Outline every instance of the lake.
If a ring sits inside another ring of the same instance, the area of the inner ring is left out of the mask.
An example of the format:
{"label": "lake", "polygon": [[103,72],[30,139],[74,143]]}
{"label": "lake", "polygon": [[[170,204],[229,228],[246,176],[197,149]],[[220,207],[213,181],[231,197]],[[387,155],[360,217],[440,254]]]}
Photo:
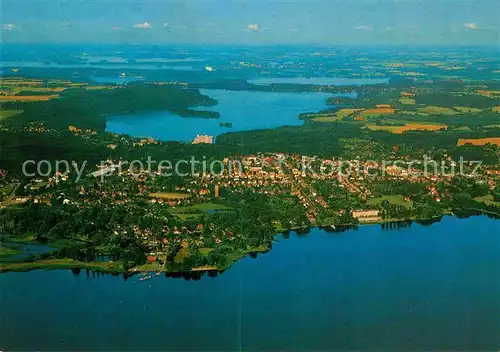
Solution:
{"label": "lake", "polygon": [[[328,108],[325,101],[333,94],[311,92],[299,93],[240,91],[216,90],[200,89],[201,93],[217,100],[218,104],[212,107],[198,107],[197,110],[219,111],[220,119],[184,118],[168,112],[107,116],[106,131],[127,134],[138,137],[153,137],[160,140],[168,141],[172,140],[190,142],[199,134],[205,134],[216,136],[225,132],[272,128],[283,126],[303,125],[303,121],[297,118],[299,114],[305,112],[313,112]],[[229,128],[220,126],[220,122],[231,122],[233,127]]]}
{"label": "lake", "polygon": [[414,223],[408,228],[385,230],[378,225],[363,226],[357,229],[336,234],[313,228],[308,234],[279,235],[269,253],[243,259],[218,277],[203,277],[197,281],[160,277],[139,283],[136,276],[124,281],[122,276],[74,274],[70,271],[38,271],[0,274],[0,350],[335,350],[497,350],[500,345],[500,222],[482,216],[463,219],[448,217],[430,227]]}

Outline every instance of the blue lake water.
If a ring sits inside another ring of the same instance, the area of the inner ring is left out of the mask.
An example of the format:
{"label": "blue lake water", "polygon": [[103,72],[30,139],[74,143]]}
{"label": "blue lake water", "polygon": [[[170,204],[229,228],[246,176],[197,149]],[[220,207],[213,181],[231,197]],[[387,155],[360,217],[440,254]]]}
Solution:
{"label": "blue lake water", "polygon": [[0,274],[0,350],[11,350],[314,350],[497,350],[500,345],[500,222],[482,216],[462,220],[447,216],[439,223],[429,226],[414,224],[407,228],[384,230],[379,226],[364,226],[354,231],[332,234],[315,228],[305,235],[278,236],[271,251],[254,259],[247,257],[216,278],[204,277],[198,281],[160,277],[138,283],[136,276],[125,281],[119,276],[74,275],[69,271],[38,271]]}
{"label": "blue lake water", "polygon": [[326,77],[259,77],[261,78],[252,79],[247,82],[259,85],[282,84],[320,85],[347,86],[352,85],[354,86],[380,84],[389,82],[389,78],[360,78]]}
{"label": "blue lake water", "polygon": [[[152,137],[162,140],[192,141],[199,134],[206,134],[216,136],[226,132],[280,127],[286,125],[302,125],[303,121],[297,118],[300,113],[318,111],[327,108],[326,99],[333,94],[308,92],[304,93],[295,93],[215,90],[200,89],[201,93],[217,100],[218,104],[212,107],[200,107],[195,109],[216,111],[220,113],[220,119],[184,118],[168,112],[114,116],[107,116],[106,130],[110,132],[122,133],[140,137]],[[233,127],[229,128],[220,126],[220,122],[231,122]]]}

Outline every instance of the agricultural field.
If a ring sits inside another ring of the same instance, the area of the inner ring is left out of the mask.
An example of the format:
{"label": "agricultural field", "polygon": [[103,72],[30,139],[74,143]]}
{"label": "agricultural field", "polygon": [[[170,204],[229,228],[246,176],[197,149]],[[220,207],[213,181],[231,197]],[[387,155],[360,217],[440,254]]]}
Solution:
{"label": "agricultural field", "polygon": [[500,146],[500,137],[494,137],[492,138],[488,138],[468,139],[459,139],[457,145],[458,146],[462,146],[466,144],[470,144],[478,146],[481,146],[489,144],[494,144]]}
{"label": "agricultural field", "polygon": [[87,86],[87,83],[79,83],[63,80],[45,80],[10,77],[3,77],[0,81],[0,102],[26,102],[47,101],[53,99],[58,98],[61,93],[70,88],[81,88]]}
{"label": "agricultural field", "polygon": [[334,113],[330,113],[322,114],[321,113],[315,114],[310,114],[304,115],[310,119],[311,117],[313,121],[318,122],[327,123],[340,121],[345,117],[351,116],[361,111],[363,111],[363,109],[351,109],[345,108],[347,109],[342,109]]}
{"label": "agricultural field", "polygon": [[342,118],[334,115],[329,115],[331,116],[326,116],[314,118],[312,120],[316,122],[324,123],[328,123],[337,122],[342,120]]}
{"label": "agricultural field", "polygon": [[390,115],[394,113],[395,111],[395,109],[391,108],[376,108],[374,109],[369,109],[362,111],[359,115],[359,116],[364,117],[370,117],[382,115]]}
{"label": "agricultural field", "polygon": [[403,126],[399,125],[367,125],[367,129],[368,128],[373,131],[378,131],[382,130],[397,134],[400,134],[409,131],[439,131],[443,129],[447,129],[449,126],[440,124],[432,123],[407,123]]}
{"label": "agricultural field", "polygon": [[421,107],[417,109],[420,113],[421,112],[428,114],[448,115],[454,115],[458,113],[458,112],[450,108],[443,107],[437,106],[424,106],[426,107]]}
{"label": "agricultural field", "polygon": [[23,78],[11,77],[3,77],[0,81],[0,87],[5,88],[3,87],[7,87],[11,88],[13,87],[28,86],[33,87],[42,86],[44,82],[42,80],[34,79]]}
{"label": "agricultural field", "polygon": [[221,212],[226,212],[234,210],[229,207],[223,205],[212,203],[201,203],[199,204],[172,209],[172,213],[177,216],[182,220],[199,218],[201,216]]}
{"label": "agricultural field", "polygon": [[82,83],[72,82],[68,80],[51,79],[47,80],[33,79],[28,78],[10,77],[2,77],[0,80],[0,88],[10,87],[8,88],[13,89],[26,86],[31,88],[35,87],[44,88],[79,87],[86,86],[88,83]]}
{"label": "agricultural field", "polygon": [[463,107],[459,106],[455,106],[452,108],[460,112],[467,113],[479,113],[483,110],[477,108]]}
{"label": "agricultural field", "polygon": [[46,101],[58,98],[60,96],[58,95],[25,95],[27,96],[21,95],[0,95],[0,102],[33,102]]}
{"label": "agricultural field", "polygon": [[414,105],[416,104],[416,100],[412,98],[400,98],[399,101],[400,104],[407,105]]}
{"label": "agricultural field", "polygon": [[405,128],[403,132],[406,131],[438,131],[442,129],[446,129],[449,127],[446,125],[430,123],[409,123],[405,125]]}
{"label": "agricultural field", "polygon": [[490,98],[500,97],[500,91],[486,90],[477,90],[476,93],[483,96]]}
{"label": "agricultural field", "polygon": [[336,113],[337,116],[345,117],[353,115],[356,113],[363,111],[363,109],[354,109],[344,108],[346,109],[342,109],[337,112]]}
{"label": "agricultural field", "polygon": [[401,130],[404,129],[404,126],[392,125],[366,125],[367,128],[373,131],[387,131],[393,133],[402,133]]}
{"label": "agricultural field", "polygon": [[67,89],[68,88],[62,87],[26,87],[22,86],[24,87],[14,87],[9,89],[8,92],[12,95],[18,95],[21,93],[26,93],[22,95],[30,95],[28,93],[60,93]]}

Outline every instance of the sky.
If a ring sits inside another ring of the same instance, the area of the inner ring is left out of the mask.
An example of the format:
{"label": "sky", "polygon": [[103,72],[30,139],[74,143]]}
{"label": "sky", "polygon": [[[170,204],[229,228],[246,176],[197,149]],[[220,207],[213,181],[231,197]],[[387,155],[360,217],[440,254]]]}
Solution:
{"label": "sky", "polygon": [[500,0],[169,0],[0,0],[1,39],[3,43],[17,42],[40,43],[143,43],[250,44],[256,45],[281,44],[355,44],[464,45],[500,45]]}

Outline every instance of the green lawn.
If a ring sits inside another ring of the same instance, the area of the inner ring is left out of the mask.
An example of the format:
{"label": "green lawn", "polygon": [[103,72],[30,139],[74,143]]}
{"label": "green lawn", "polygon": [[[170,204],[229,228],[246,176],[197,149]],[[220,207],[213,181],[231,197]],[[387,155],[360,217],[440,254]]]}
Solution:
{"label": "green lawn", "polygon": [[16,185],[15,183],[11,183],[11,184],[6,185],[2,187],[0,187],[0,194],[3,193],[4,193],[8,196],[10,196],[14,189],[15,189]]}
{"label": "green lawn", "polygon": [[1,120],[14,116],[21,114],[24,111],[22,110],[0,110],[0,120]]}
{"label": "green lawn", "polygon": [[372,198],[367,201],[367,204],[372,205],[380,205],[382,201],[387,200],[389,203],[397,205],[402,205],[408,207],[413,207],[413,202],[409,201],[406,201],[402,195],[388,195],[376,198]]}
{"label": "green lawn", "polygon": [[228,211],[232,210],[232,208],[224,205],[212,203],[199,203],[201,204],[197,204],[189,206],[173,209],[177,213],[186,213],[194,211],[200,211],[204,212],[215,211]]}
{"label": "green lawn", "polygon": [[198,248],[198,252],[203,255],[207,255],[215,249],[213,248],[208,248],[202,247],[204,248]]}
{"label": "green lawn", "polygon": [[479,197],[473,198],[477,201],[482,202],[488,205],[491,205],[500,206],[500,202],[494,201],[494,198],[492,194],[481,197]]}
{"label": "green lawn", "polygon": [[179,213],[173,212],[174,214],[175,215],[179,217],[182,221],[189,220],[195,220],[203,216],[205,214],[201,213],[192,214],[188,213],[187,214],[183,213]]}
{"label": "green lawn", "polygon": [[191,219],[195,219],[199,217],[207,214],[212,211],[225,212],[233,210],[232,208],[224,205],[212,203],[202,203],[189,206],[172,209],[172,213],[176,215],[182,220]]}

